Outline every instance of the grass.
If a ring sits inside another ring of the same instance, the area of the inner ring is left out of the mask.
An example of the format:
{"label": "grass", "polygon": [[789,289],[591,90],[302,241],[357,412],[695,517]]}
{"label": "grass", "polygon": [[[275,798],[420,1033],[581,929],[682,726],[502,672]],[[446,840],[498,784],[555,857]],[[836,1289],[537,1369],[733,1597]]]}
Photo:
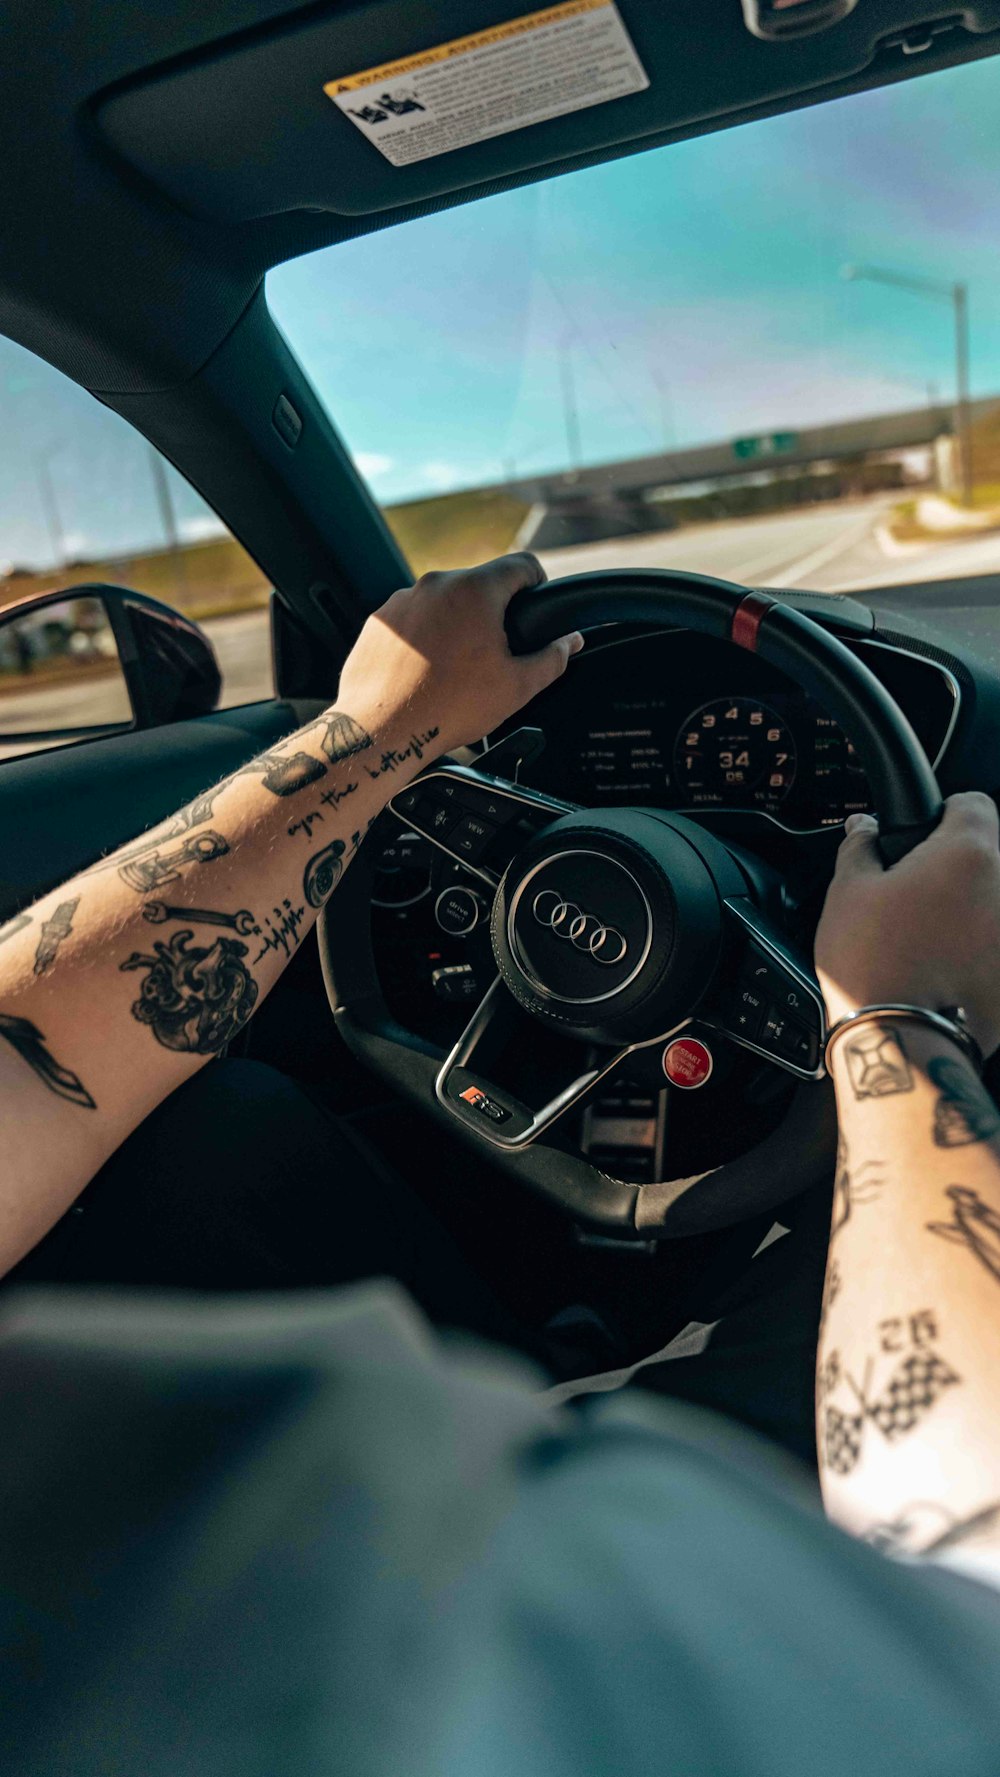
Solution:
{"label": "grass", "polygon": [[967,530],[958,527],[953,531],[932,527],[921,522],[918,499],[908,499],[894,506],[888,516],[889,531],[897,542],[943,542],[950,538],[958,540],[964,535],[981,536],[1000,527],[1000,483],[978,483],[974,486],[970,508],[966,507],[958,495],[941,496],[960,513],[966,510],[992,514],[992,524]]}
{"label": "grass", "polygon": [[[111,560],[76,563],[58,572],[18,571],[0,580],[0,606],[15,599],[94,582],[125,586],[159,599],[200,622],[263,607],[269,600],[270,584],[247,553],[232,538],[222,537],[187,545],[175,555],[162,549]],[[509,549],[530,507],[502,491],[475,490],[404,503],[386,510],[385,519],[417,575],[430,567],[449,568],[487,560]]]}
{"label": "grass", "polygon": [[[972,464],[975,478],[970,509],[980,512],[993,512],[996,516],[996,525],[1000,529],[1000,407],[980,418],[971,428]],[[907,499],[892,508],[887,521],[892,535],[897,541],[941,541],[948,533],[923,527],[918,519],[916,499]],[[959,496],[944,496],[950,498],[958,511],[964,508]]]}
{"label": "grass", "polygon": [[246,552],[232,538],[222,537],[185,546],[175,555],[166,551],[138,552],[129,557],[74,563],[63,570],[40,573],[18,571],[0,580],[0,605],[25,596],[97,582],[125,586],[160,600],[198,620],[264,606],[269,598],[270,584]]}
{"label": "grass", "polygon": [[528,503],[503,491],[485,489],[449,494],[389,507],[383,512],[390,529],[417,575],[431,568],[461,567],[488,560],[509,550],[530,508]]}
{"label": "grass", "polygon": [[973,488],[972,505],[973,509],[992,509],[1000,507],[1000,481],[992,480],[988,481],[977,481]]}
{"label": "grass", "polygon": [[929,534],[920,524],[917,515],[917,500],[912,498],[901,502],[892,507],[887,519],[888,529],[895,540],[902,542],[925,540]]}

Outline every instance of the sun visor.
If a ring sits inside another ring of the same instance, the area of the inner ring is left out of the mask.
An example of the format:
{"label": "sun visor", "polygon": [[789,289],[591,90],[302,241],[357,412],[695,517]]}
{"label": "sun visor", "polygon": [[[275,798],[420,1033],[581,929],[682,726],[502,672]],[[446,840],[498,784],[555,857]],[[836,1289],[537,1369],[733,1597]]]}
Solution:
{"label": "sun visor", "polygon": [[[115,152],[178,205],[206,218],[233,224],[303,209],[357,217],[426,203],[449,193],[702,129],[848,81],[904,53],[899,39],[920,24],[920,0],[859,0],[852,13],[822,35],[791,41],[765,41],[747,32],[741,0],[575,0],[531,12],[517,12],[500,0],[386,0],[318,16],[313,8],[300,23],[236,39],[105,94],[95,106],[99,132]],[[947,30],[977,54],[976,33],[1000,31],[1000,0],[978,0],[948,15]],[[923,60],[929,64],[940,39],[927,28]]]}

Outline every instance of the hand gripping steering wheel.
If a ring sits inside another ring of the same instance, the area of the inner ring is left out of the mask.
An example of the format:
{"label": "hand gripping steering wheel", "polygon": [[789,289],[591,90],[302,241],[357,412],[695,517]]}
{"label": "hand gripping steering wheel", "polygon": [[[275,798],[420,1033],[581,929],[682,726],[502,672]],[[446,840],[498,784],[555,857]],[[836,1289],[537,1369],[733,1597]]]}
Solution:
{"label": "hand gripping steering wheel", "polygon": [[[553,1199],[581,1222],[626,1236],[675,1237],[732,1225],[785,1201],[830,1171],[835,1120],[831,1092],[820,1086],[826,1015],[810,961],[794,954],[774,917],[762,908],[752,876],[738,854],[684,816],[644,808],[580,809],[478,770],[447,762],[432,767],[390,802],[393,812],[460,862],[470,862],[493,898],[489,925],[497,976],[449,1056],[393,1021],[382,997],[368,933],[372,866],[363,850],[320,924],[320,950],[330,1000],[346,1043],[367,1065],[490,1153],[505,1168]],[[911,725],[869,669],[811,618],[760,593],[695,574],[651,571],[578,574],[518,593],[508,609],[507,630],[514,653],[532,652],[571,630],[621,623],[699,631],[757,653],[801,685],[839,722],[859,751],[879,821],[883,859],[894,863],[934,829],[943,811],[937,781]],[[719,1034],[801,1082],[782,1123],[747,1153],[689,1177],[642,1185],[625,1183],[545,1138],[566,1112],[629,1059],[657,1060],[679,1090],[699,1054],[686,1033]],[[504,1057],[540,1031],[550,1031],[552,1052],[566,1059],[561,1073],[529,1102],[505,1085]]]}

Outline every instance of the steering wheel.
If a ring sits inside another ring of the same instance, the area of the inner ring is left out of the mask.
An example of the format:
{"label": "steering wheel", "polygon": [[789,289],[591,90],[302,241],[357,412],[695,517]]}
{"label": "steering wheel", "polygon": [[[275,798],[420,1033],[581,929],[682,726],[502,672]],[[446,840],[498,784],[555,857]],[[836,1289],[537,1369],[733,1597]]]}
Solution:
{"label": "steering wheel", "polygon": [[[486,770],[440,761],[390,801],[392,811],[473,873],[491,896],[490,931],[496,978],[448,1056],[392,1020],[380,991],[370,939],[371,867],[362,852],[320,924],[320,951],[331,1004],[345,1041],[367,1065],[583,1223],[621,1236],[674,1237],[727,1227],[774,1207],[830,1172],[836,1117],[824,1073],[825,1011],[810,959],[795,954],[741,856],[689,818],[646,808],[582,809],[495,776]],[[512,652],[531,652],[570,630],[622,623],[699,631],[760,655],[810,692],[853,740],[870,783],[884,861],[893,863],[935,828],[943,810],[935,775],[907,719],[869,669],[812,619],[765,594],[706,577],[669,570],[573,575],[515,595],[506,618]],[[782,1122],[748,1152],[692,1176],[640,1186],[613,1178],[585,1158],[550,1143],[554,1125],[622,1064],[641,1062],[680,1093],[703,1083],[719,1037],[751,1051],[800,1083]],[[532,1103],[505,1085],[511,1054],[545,1036],[554,1061]]]}

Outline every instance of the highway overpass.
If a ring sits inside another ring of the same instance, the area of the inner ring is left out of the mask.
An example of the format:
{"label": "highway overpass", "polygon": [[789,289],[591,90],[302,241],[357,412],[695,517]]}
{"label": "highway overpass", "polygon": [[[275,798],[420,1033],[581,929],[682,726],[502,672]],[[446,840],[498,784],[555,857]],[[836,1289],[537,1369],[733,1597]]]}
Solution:
{"label": "highway overpass", "polygon": [[[877,465],[885,465],[884,486],[892,482],[891,466],[900,465],[905,453],[935,444],[955,430],[951,405],[924,405],[917,408],[804,428],[783,430],[570,470],[543,472],[506,481],[501,487],[530,503],[532,513],[519,541],[544,548],[671,525],[671,507],[686,495],[697,501],[713,490],[771,486],[779,480],[794,481],[805,495],[814,477],[817,495],[869,491],[878,485]],[[970,403],[973,421],[1000,406],[1000,394]],[[857,484],[869,470],[868,484],[851,486],[851,469]],[[820,482],[818,471],[828,470],[825,482]]]}

